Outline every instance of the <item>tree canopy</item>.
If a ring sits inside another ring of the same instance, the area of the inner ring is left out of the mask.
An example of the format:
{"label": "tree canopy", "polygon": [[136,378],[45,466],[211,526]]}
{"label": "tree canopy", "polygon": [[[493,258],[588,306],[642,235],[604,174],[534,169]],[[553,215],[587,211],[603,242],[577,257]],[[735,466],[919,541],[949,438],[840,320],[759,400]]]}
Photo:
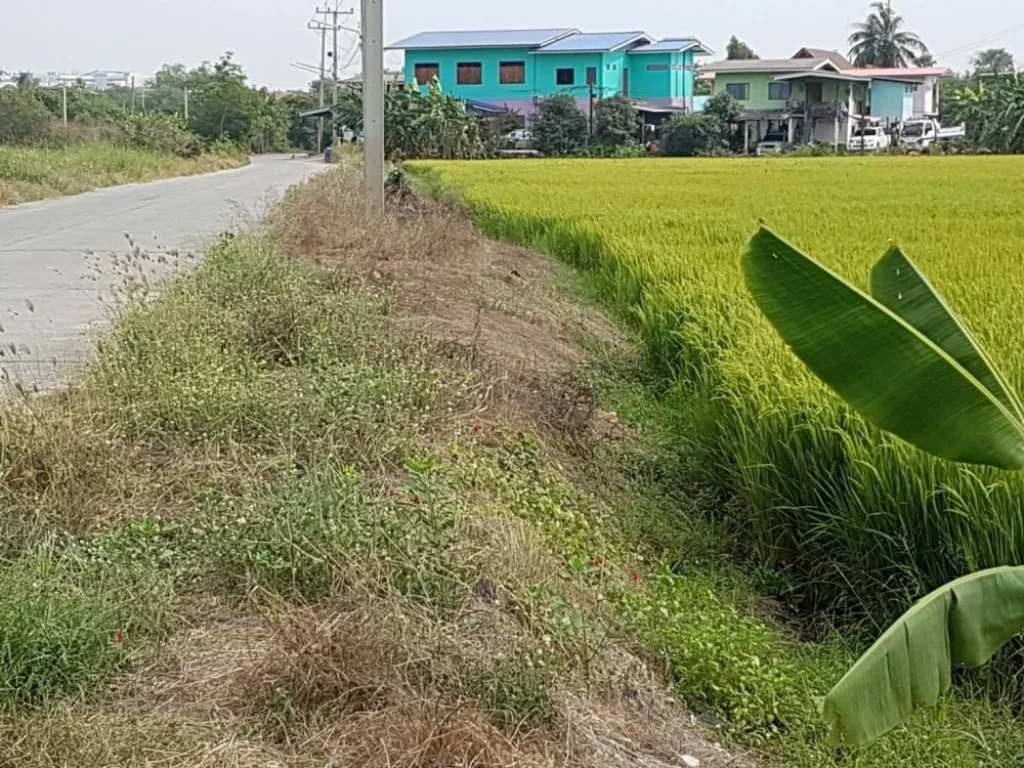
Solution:
{"label": "tree canopy", "polygon": [[929,53],[927,47],[916,34],[905,30],[905,19],[893,11],[890,0],[871,3],[872,11],[865,21],[855,25],[855,30],[848,39],[850,46],[849,56],[857,67],[908,67],[916,64],[920,58]]}
{"label": "tree canopy", "polygon": [[992,74],[1005,74],[1014,72],[1014,56],[1004,48],[990,48],[978,52],[970,61],[975,74],[987,73]]}
{"label": "tree canopy", "polygon": [[745,60],[758,59],[759,57],[747,44],[741,41],[734,35],[730,39],[727,45],[727,59],[734,60]]}

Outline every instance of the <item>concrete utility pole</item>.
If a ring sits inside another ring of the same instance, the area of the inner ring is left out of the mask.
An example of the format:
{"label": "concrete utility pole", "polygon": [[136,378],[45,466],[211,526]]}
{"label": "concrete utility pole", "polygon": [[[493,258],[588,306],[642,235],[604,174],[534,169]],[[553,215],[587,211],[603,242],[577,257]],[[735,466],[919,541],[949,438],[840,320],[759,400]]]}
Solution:
{"label": "concrete utility pole", "polygon": [[66,128],[68,122],[67,107],[67,86],[63,84],[62,89],[62,114],[63,124]]}
{"label": "concrete utility pole", "polygon": [[135,111],[135,77],[136,76],[132,75],[131,80],[131,113],[134,117]]}
{"label": "concrete utility pole", "polygon": [[188,91],[188,88],[186,84],[183,91],[184,95],[184,118],[187,123],[189,116]]}
{"label": "concrete utility pole", "polygon": [[[336,2],[333,8],[325,6],[324,8],[317,7],[316,13],[324,17],[323,21],[318,20],[310,22],[309,27],[320,31],[322,36],[322,50],[325,44],[325,35],[328,30],[332,32],[332,49],[328,55],[331,59],[332,85],[332,106],[337,104],[339,83],[338,78],[338,31],[344,28],[338,23],[338,17],[352,15],[355,11],[340,11]],[[324,67],[321,74],[321,109],[325,106],[323,94],[324,89],[323,85],[326,75],[326,68]],[[337,138],[336,127],[332,120],[332,142]],[[326,20],[330,16],[330,23]]]}
{"label": "concrete utility pole", "polygon": [[367,207],[372,213],[382,213],[384,205],[384,119],[383,42],[383,0],[361,0],[363,105],[364,183]]}
{"label": "concrete utility pole", "polygon": [[[321,26],[321,53],[319,83],[319,105],[322,110],[325,105],[325,83],[324,85],[325,73],[326,39],[326,28]],[[323,153],[323,143],[324,121],[322,115],[318,120],[318,154]]]}

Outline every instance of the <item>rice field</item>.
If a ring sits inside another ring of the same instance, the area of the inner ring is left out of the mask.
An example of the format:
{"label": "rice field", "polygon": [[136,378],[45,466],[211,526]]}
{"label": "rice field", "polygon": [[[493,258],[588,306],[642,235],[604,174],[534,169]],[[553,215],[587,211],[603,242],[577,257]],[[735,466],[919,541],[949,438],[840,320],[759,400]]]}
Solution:
{"label": "rice field", "polygon": [[855,283],[865,287],[870,266],[894,239],[925,270],[1020,392],[1024,390],[1024,347],[1020,327],[1024,312],[1024,157],[882,157],[831,159],[582,160],[435,162],[413,166],[435,172],[445,186],[459,190],[486,233],[547,251],[591,273],[600,297],[634,322],[652,362],[668,381],[690,393],[694,445],[712,472],[747,502],[742,526],[759,561],[781,572],[790,597],[806,610],[841,618],[870,618],[879,628],[915,597],[955,577],[983,567],[1024,562],[1024,474],[954,465],[928,456],[865,424],[801,366],[755,309],[743,286],[738,259],[746,241],[761,221]]}

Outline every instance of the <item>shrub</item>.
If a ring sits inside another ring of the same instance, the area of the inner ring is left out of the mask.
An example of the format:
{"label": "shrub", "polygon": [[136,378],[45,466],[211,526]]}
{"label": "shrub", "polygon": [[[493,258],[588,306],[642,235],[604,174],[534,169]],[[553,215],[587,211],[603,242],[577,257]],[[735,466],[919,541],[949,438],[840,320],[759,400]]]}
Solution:
{"label": "shrub", "polygon": [[32,144],[44,142],[48,138],[51,116],[42,102],[38,100],[31,91],[20,89],[2,89],[0,93],[0,144]]}
{"label": "shrub", "polygon": [[587,140],[588,129],[586,116],[579,107],[574,97],[568,94],[556,94],[536,100],[536,111],[531,119],[534,147],[545,155],[566,155],[583,146]]}
{"label": "shrub", "polygon": [[199,155],[203,148],[201,140],[186,127],[184,120],[176,116],[163,114],[141,114],[128,117],[123,124],[128,144],[136,148],[183,157],[191,157]]}
{"label": "shrub", "polygon": [[684,157],[712,154],[727,149],[727,126],[718,116],[704,113],[672,117],[663,127],[662,153],[669,156]]}

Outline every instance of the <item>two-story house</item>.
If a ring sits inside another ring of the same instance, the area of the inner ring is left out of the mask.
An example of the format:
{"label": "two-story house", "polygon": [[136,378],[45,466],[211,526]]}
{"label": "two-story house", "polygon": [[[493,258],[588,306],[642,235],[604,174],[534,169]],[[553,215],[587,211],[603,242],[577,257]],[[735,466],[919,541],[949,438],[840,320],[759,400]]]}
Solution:
{"label": "two-story house", "polygon": [[694,37],[665,38],[657,41],[644,32],[584,33],[572,28],[551,29],[426,32],[390,44],[388,50],[404,50],[406,83],[424,85],[437,77],[443,90],[481,111],[511,110],[525,116],[533,112],[536,98],[562,92],[571,93],[586,112],[595,99],[621,94],[633,99],[641,111],[660,112],[686,111],[692,108],[695,57],[712,53]]}
{"label": "two-story house", "polygon": [[749,150],[768,132],[785,133],[790,143],[812,141],[845,146],[858,122],[869,119],[884,125],[890,125],[915,117],[935,114],[938,110],[938,79],[950,71],[942,67],[890,69],[857,68],[837,52],[804,47],[789,59],[728,60],[710,63],[702,68],[700,78],[713,81],[713,92],[727,91],[738,101],[742,111],[740,118],[745,147]]}

